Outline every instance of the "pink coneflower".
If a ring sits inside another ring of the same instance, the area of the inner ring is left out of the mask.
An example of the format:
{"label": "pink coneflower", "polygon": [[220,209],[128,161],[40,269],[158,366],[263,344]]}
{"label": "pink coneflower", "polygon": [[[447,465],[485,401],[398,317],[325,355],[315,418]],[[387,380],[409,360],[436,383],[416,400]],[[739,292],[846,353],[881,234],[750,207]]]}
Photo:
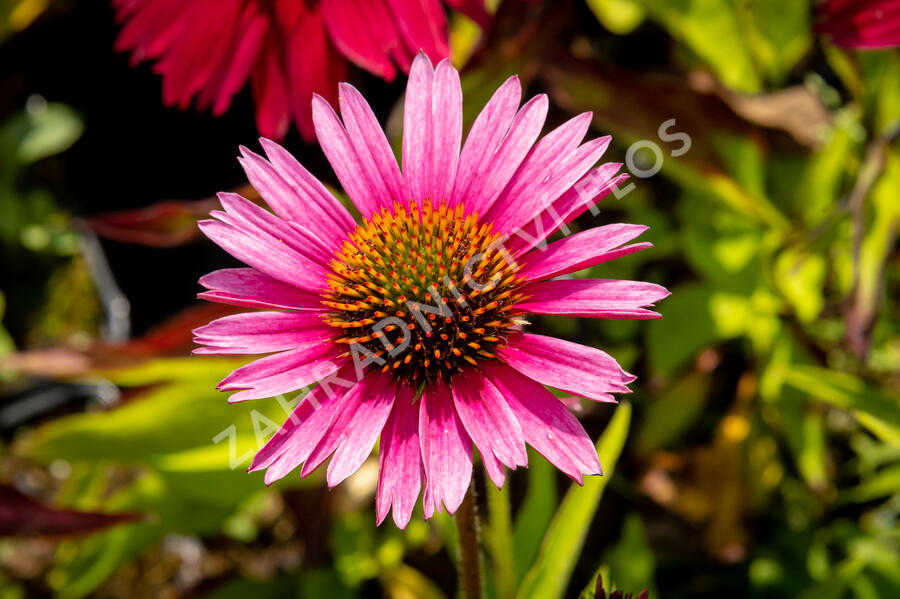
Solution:
{"label": "pink coneflower", "polygon": [[834,44],[850,48],[867,49],[883,48],[900,45],[900,0],[824,0],[815,7],[816,17],[815,32],[828,36]]}
{"label": "pink coneflower", "polygon": [[[398,68],[407,73],[414,54],[421,49],[431,56],[446,57],[449,51],[444,6],[440,0],[202,0],[111,0],[122,29],[115,46],[119,51],[132,51],[132,64],[147,60],[155,61],[154,70],[163,76],[163,98],[165,105],[186,109],[196,97],[197,108],[220,115],[228,109],[233,96],[250,80],[256,109],[257,127],[262,135],[283,139],[293,118],[305,140],[315,139],[309,103],[313,93],[323,94],[334,102],[337,83],[345,78],[346,58],[376,75],[392,81]],[[445,0],[446,4],[460,10],[484,26],[488,18],[482,0]]]}
{"label": "pink coneflower", "polygon": [[218,385],[236,401],[269,397],[319,382],[252,462],[251,470],[265,469],[268,484],[302,465],[303,477],[331,457],[326,482],[334,487],[358,469],[381,436],[377,515],[380,524],[393,504],[394,521],[404,528],[424,484],[424,515],[458,508],[471,481],[474,445],[492,482],[502,487],[506,468],[526,466],[526,442],[574,480],[602,471],[594,446],[577,420],[544,385],[596,401],[610,401],[634,379],[603,351],[560,339],[523,332],[529,313],[636,319],[659,317],[645,308],[669,294],[662,286],[636,281],[555,278],[650,247],[649,243],[626,244],[646,229],[642,225],[614,224],[587,230],[545,245],[542,241],[582,213],[624,176],[615,176],[621,164],[595,166],[610,141],[608,136],[581,143],[591,120],[590,112],[577,116],[537,141],[549,106],[544,94],[521,105],[520,81],[513,76],[498,89],[474,123],[462,148],[462,96],[458,72],[445,60],[434,69],[421,53],[412,66],[405,102],[402,174],[375,116],[359,92],[347,83],[340,86],[340,118],[322,97],[312,99],[317,137],[339,180],[362,216],[358,223],[320,183],[278,144],[262,139],[268,160],[242,147],[242,163],[250,181],[273,210],[273,214],[234,194],[219,194],[225,210],[199,225],[207,236],[250,267],[215,271],[201,279],[206,299],[268,310],[224,317],[196,331],[197,353],[271,353],[231,373]]}

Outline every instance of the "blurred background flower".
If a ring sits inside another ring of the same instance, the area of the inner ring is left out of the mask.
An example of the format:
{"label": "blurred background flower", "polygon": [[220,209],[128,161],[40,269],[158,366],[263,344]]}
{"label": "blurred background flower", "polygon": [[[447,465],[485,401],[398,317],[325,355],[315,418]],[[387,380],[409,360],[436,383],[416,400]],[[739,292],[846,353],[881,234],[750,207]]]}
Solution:
{"label": "blurred background flower", "polygon": [[[417,51],[422,50],[437,59],[449,56],[447,20],[441,0],[318,0],[311,2],[303,0],[111,0],[122,29],[115,48],[131,52],[133,65],[145,60],[154,61],[154,71],[163,77],[163,103],[184,110],[196,99],[196,107],[220,115],[229,108],[233,96],[250,80],[255,105],[257,128],[262,135],[280,140],[284,137],[292,120],[306,140],[315,139],[309,102],[314,92],[336,102],[337,84],[346,78],[346,59],[388,81],[395,79],[398,69],[406,74]],[[446,2],[465,12],[481,26],[488,25],[488,15],[482,3],[468,0]]]}
{"label": "blurred background flower", "polygon": [[900,46],[900,3],[896,0],[823,0],[816,6],[816,16],[815,31],[826,36],[837,45],[851,48],[872,49]]}

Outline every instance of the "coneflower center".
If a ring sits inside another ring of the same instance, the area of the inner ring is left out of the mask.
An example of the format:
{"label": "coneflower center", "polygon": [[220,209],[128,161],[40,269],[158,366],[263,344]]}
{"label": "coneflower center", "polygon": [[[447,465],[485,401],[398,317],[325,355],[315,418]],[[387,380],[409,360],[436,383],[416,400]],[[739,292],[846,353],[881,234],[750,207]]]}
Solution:
{"label": "coneflower center", "polygon": [[493,232],[490,223],[480,223],[476,213],[465,214],[463,205],[448,207],[443,201],[437,208],[427,201],[421,209],[416,203],[381,209],[351,233],[333,259],[328,281],[331,291],[323,295],[323,304],[335,310],[326,317],[325,323],[343,330],[335,342],[348,345],[348,354],[414,385],[439,379],[449,382],[453,376],[485,359],[496,359],[495,348],[503,344],[512,327],[524,322],[514,306],[525,297],[520,291],[523,279],[515,273],[520,268],[500,242],[503,234]]}

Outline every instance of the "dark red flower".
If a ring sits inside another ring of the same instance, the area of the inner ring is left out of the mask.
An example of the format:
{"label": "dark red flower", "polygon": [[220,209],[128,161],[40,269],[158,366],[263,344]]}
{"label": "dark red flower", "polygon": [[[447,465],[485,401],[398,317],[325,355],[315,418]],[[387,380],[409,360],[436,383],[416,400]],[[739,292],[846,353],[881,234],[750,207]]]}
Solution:
{"label": "dark red flower", "polygon": [[[115,45],[119,51],[131,51],[133,66],[144,60],[154,61],[154,71],[163,76],[163,100],[166,105],[187,109],[194,100],[198,108],[219,115],[227,110],[233,97],[250,79],[259,132],[268,137],[283,139],[293,119],[305,139],[315,139],[310,100],[315,92],[336,103],[337,84],[345,78],[346,59],[385,79],[392,80],[399,69],[407,73],[415,54],[422,49],[435,61],[449,54],[444,4],[439,0],[216,0],[111,0],[122,29]],[[460,10],[484,26],[488,18],[482,0],[445,0],[446,4]]]}
{"label": "dark red flower", "polygon": [[816,8],[816,22],[814,29],[817,33],[827,36],[837,45],[851,48],[870,49],[890,47],[900,45],[900,0],[824,0]]}

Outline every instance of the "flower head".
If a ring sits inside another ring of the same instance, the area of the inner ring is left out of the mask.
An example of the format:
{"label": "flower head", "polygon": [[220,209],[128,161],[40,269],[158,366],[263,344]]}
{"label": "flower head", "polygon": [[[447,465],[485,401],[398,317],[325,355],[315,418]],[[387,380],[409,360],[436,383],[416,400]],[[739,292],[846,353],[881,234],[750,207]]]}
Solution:
{"label": "flower head", "polygon": [[815,28],[816,32],[827,36],[837,45],[851,48],[866,49],[886,48],[900,45],[900,3],[896,0],[823,0],[815,8],[817,21]]}
{"label": "flower head", "polygon": [[[154,70],[163,76],[163,103],[185,109],[196,99],[197,108],[219,115],[227,110],[233,97],[250,80],[256,109],[257,127],[264,136],[282,139],[293,119],[305,139],[312,140],[315,134],[309,107],[312,93],[324,94],[332,100],[338,82],[345,78],[346,59],[385,79],[392,80],[399,69],[407,72],[415,52],[421,49],[433,56],[446,57],[449,53],[445,9],[439,0],[198,0],[111,0],[122,29],[115,46],[121,51],[131,51],[133,65],[145,60],[155,61]],[[446,0],[447,4],[457,8],[484,26],[488,19],[482,0]]]}
{"label": "flower head", "polygon": [[458,73],[445,59],[435,69],[422,53],[412,65],[405,103],[401,172],[374,114],[356,88],[340,85],[340,118],[321,96],[312,101],[317,135],[339,181],[361,214],[358,223],[318,181],[278,144],[262,139],[268,160],[244,148],[240,159],[251,182],[275,214],[233,194],[219,194],[224,210],[200,225],[206,235],[250,267],[216,271],[202,278],[205,299],[266,310],[221,318],[195,331],[200,353],[271,353],[234,371],[219,384],[236,401],[269,397],[319,382],[254,459],[250,470],[266,469],[266,482],[277,480],[301,465],[304,477],[330,457],[326,481],[333,487],[358,469],[381,437],[377,509],[379,523],[392,507],[397,526],[406,526],[423,484],[425,517],[445,507],[452,514],[461,503],[472,476],[474,444],[489,476],[498,487],[504,483],[505,469],[527,465],[526,442],[574,480],[602,471],[593,444],[577,420],[544,385],[597,401],[610,401],[633,380],[606,352],[567,341],[524,332],[528,314],[559,314],[607,318],[657,318],[647,307],[669,293],[651,282],[555,278],[649,247],[650,243],[628,243],[646,229],[639,225],[617,224],[590,229],[544,245],[546,238],[584,212],[623,178],[616,163],[594,167],[610,141],[608,137],[582,142],[592,117],[588,112],[577,116],[537,141],[547,113],[547,98],[541,94],[519,107],[521,91],[517,77],[506,81],[483,108],[462,146],[462,95]]}

